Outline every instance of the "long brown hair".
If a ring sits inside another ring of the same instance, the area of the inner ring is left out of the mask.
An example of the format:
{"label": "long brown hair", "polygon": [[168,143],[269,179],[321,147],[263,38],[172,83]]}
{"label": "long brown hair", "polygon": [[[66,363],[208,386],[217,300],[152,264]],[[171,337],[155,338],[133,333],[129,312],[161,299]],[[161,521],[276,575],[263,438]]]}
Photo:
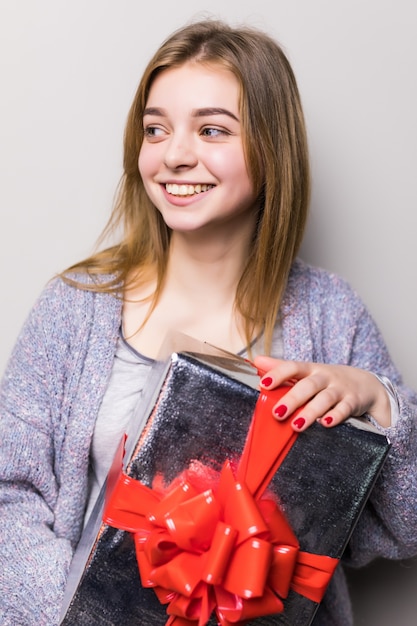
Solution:
{"label": "long brown hair", "polygon": [[[310,186],[309,160],[304,118],[297,84],[289,61],[280,46],[266,33],[248,26],[232,27],[220,21],[210,19],[190,24],[178,30],[163,43],[146,67],[129,112],[124,137],[124,170],[114,208],[101,240],[122,228],[120,243],[99,252],[68,269],[63,275],[65,279],[84,288],[117,293],[123,284],[125,288],[134,268],[136,280],[153,268],[157,276],[157,287],[150,306],[156,306],[166,270],[171,232],[146,194],[138,168],[138,158],[143,138],[143,113],[151,86],[156,76],[165,69],[179,66],[190,60],[217,65],[230,70],[238,79],[241,91],[240,106],[245,154],[250,175],[261,200],[261,206],[249,256],[236,290],[235,307],[243,317],[246,339],[248,346],[256,333],[263,329],[265,336],[265,349],[269,351],[273,331],[291,265],[302,241],[308,210]],[[68,277],[75,271],[87,272],[93,277],[106,276],[87,285]]]}

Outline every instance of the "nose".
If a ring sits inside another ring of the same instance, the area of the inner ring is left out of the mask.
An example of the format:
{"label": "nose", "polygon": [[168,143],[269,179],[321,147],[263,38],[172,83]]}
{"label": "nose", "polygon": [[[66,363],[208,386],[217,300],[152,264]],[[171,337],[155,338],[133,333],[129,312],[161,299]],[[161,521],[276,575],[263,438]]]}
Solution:
{"label": "nose", "polygon": [[167,167],[171,169],[189,168],[197,165],[198,159],[193,138],[186,133],[182,132],[180,133],[173,133],[170,139],[166,143],[166,149],[164,157],[164,162]]}

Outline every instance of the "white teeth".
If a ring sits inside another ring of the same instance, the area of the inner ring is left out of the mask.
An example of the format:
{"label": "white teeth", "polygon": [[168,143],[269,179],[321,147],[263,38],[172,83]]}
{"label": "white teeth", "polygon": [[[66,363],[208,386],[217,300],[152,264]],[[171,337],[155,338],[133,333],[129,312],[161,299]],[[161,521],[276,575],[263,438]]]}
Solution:
{"label": "white teeth", "polygon": [[204,192],[212,188],[214,185],[202,184],[193,185],[187,184],[165,184],[166,191],[170,194],[180,196],[185,196],[197,194]]}

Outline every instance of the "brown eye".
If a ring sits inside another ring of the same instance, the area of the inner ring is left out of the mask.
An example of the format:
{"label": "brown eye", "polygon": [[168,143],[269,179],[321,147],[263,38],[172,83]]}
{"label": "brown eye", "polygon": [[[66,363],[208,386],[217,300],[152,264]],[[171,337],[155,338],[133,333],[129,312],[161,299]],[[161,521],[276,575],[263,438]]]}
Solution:
{"label": "brown eye", "polygon": [[143,132],[145,137],[150,140],[157,140],[162,139],[165,135],[166,133],[163,128],[162,128],[158,126],[149,125],[144,127]]}
{"label": "brown eye", "polygon": [[211,127],[207,127],[203,129],[201,134],[206,137],[213,137],[224,136],[229,134],[228,132],[222,129]]}

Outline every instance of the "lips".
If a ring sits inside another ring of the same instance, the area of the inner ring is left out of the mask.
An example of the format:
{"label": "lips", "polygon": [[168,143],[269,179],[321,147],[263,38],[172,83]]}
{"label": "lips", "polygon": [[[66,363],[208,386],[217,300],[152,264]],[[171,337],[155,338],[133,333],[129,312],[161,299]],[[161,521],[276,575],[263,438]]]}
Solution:
{"label": "lips", "polygon": [[166,190],[170,195],[180,196],[182,197],[187,196],[191,196],[205,192],[214,187],[214,185],[208,184],[198,184],[194,185],[190,184],[184,184],[168,183],[164,185]]}

